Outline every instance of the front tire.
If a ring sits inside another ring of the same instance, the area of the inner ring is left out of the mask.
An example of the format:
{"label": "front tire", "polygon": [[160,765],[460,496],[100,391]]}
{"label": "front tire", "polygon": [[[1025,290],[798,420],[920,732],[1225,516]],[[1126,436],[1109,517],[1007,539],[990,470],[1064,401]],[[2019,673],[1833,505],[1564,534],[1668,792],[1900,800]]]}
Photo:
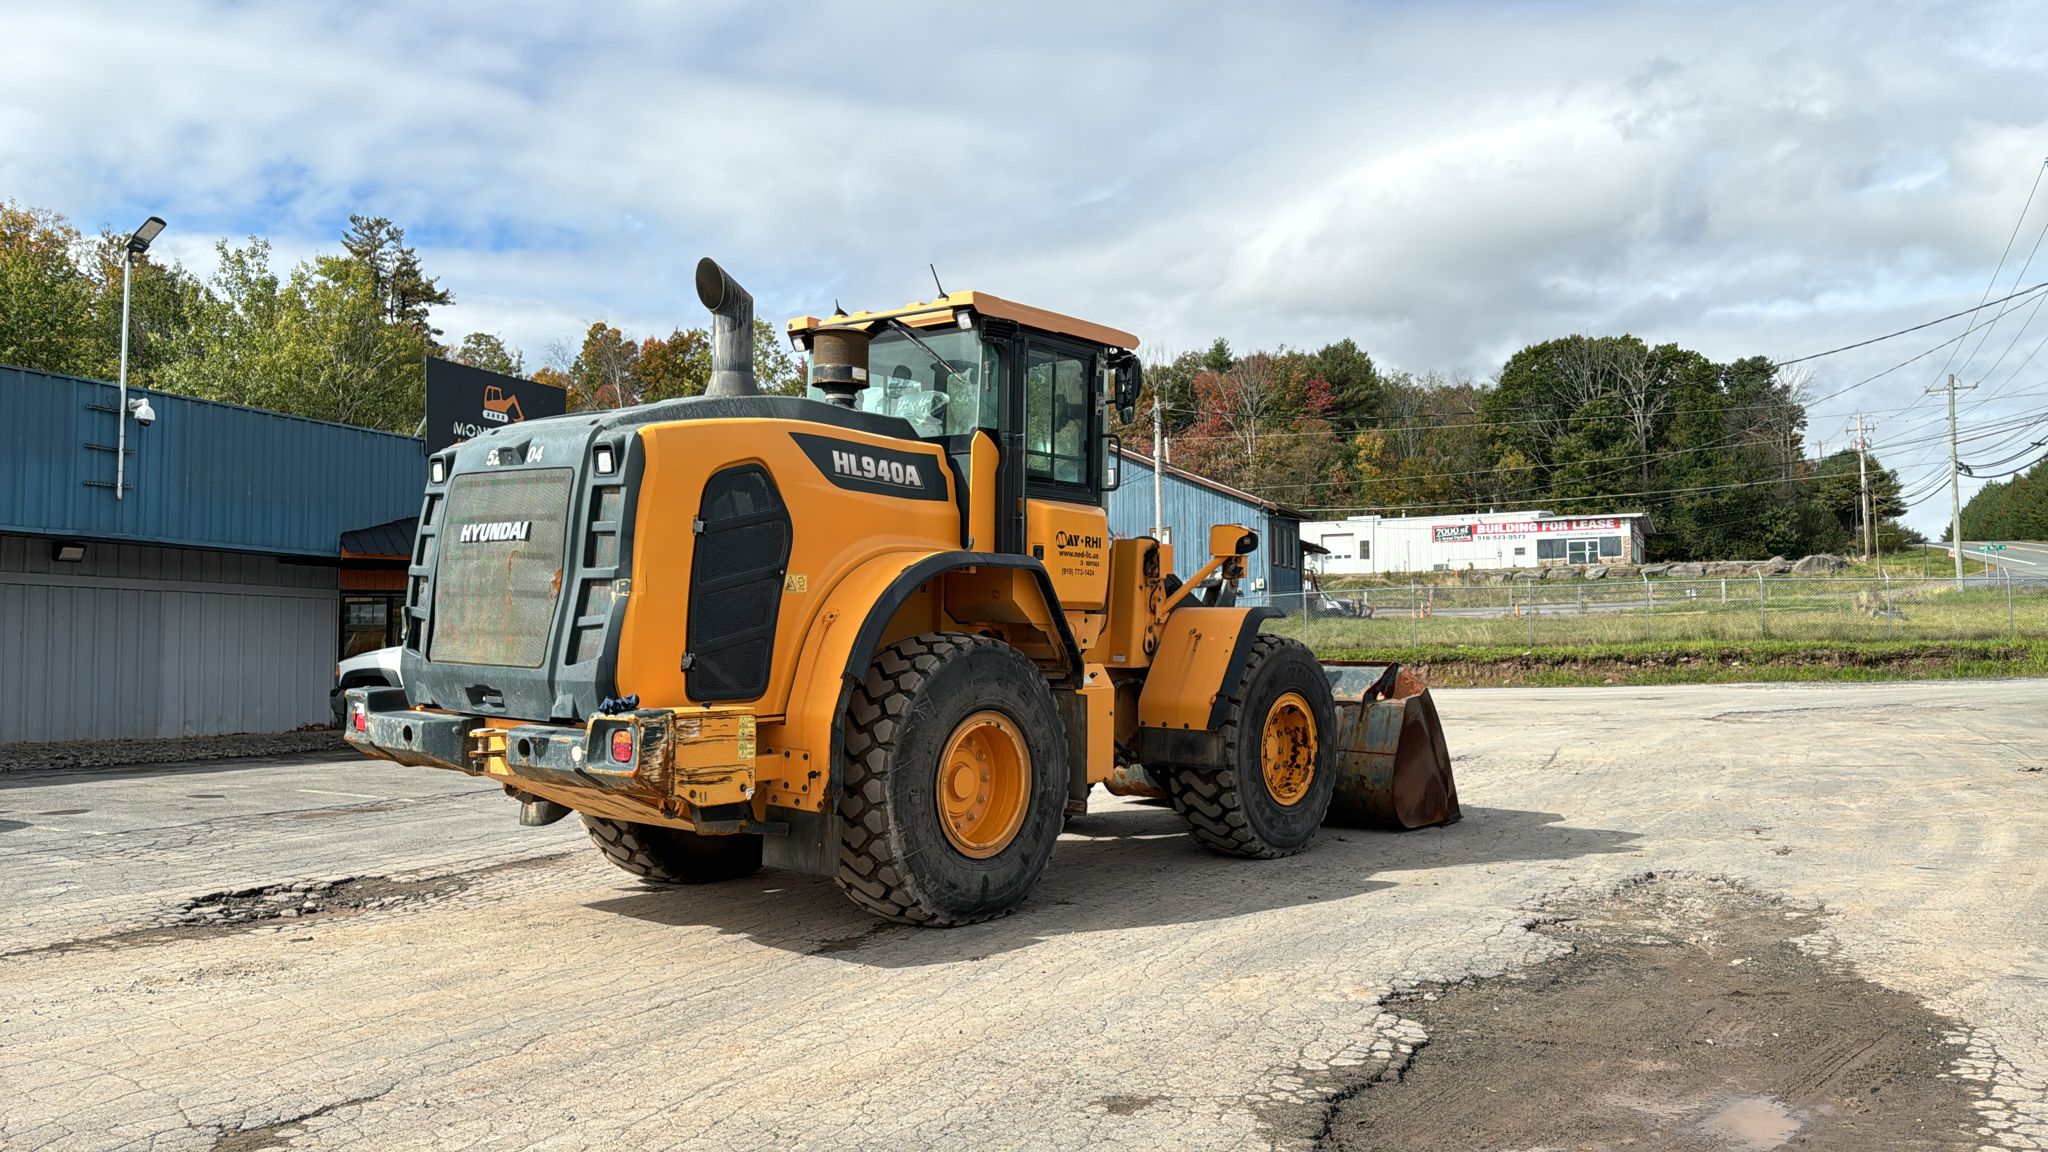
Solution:
{"label": "front tire", "polygon": [[763,864],[763,837],[753,834],[703,835],[685,830],[578,814],[600,854],[616,866],[647,881],[664,884],[702,884],[743,878],[757,872]]}
{"label": "front tire", "polygon": [[1296,854],[1308,845],[1325,818],[1335,792],[1335,707],[1326,676],[1308,648],[1296,640],[1263,635],[1256,637],[1236,695],[1229,703],[1221,732],[1225,767],[1219,769],[1179,767],[1166,772],[1169,795],[1197,843],[1220,854],[1266,860]]}
{"label": "front tire", "polygon": [[925,633],[884,648],[853,692],[846,721],[839,807],[843,834],[836,881],[854,902],[879,916],[902,923],[938,927],[968,924],[1008,913],[1024,900],[1043,873],[1061,830],[1067,793],[1064,737],[1052,693],[1039,670],[1017,650],[992,639],[956,633]]}

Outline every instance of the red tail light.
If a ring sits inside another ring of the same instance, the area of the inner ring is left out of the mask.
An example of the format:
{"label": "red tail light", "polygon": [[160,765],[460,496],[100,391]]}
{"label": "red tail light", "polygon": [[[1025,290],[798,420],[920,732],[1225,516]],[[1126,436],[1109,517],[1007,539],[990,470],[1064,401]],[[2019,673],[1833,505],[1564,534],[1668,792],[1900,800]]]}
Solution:
{"label": "red tail light", "polygon": [[610,756],[613,761],[621,764],[630,763],[633,757],[633,736],[629,729],[617,729],[612,732],[610,742]]}
{"label": "red tail light", "polygon": [[366,708],[359,705],[353,709],[353,724],[356,731],[363,732],[367,730],[367,721]]}

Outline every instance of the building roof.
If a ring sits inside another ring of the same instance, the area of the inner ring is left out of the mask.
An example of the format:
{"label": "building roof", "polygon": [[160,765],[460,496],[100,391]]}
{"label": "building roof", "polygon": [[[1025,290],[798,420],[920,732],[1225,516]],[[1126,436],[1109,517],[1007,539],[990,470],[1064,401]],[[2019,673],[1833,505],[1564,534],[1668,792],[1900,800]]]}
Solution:
{"label": "building roof", "polygon": [[1397,527],[1465,523],[1469,522],[1492,523],[1543,522],[1563,520],[1640,519],[1646,535],[1655,531],[1650,513],[1643,511],[1558,514],[1547,510],[1527,510],[1502,512],[1465,512],[1412,516],[1385,516],[1374,514],[1356,515],[1336,520],[1314,521],[1319,524],[1373,523]]}
{"label": "building roof", "polygon": [[127,426],[124,499],[113,498],[119,393],[107,382],[0,366],[0,425],[9,431],[9,450],[0,451],[0,531],[336,559],[343,532],[417,513],[426,479],[424,445],[416,438],[131,387],[131,396],[147,396],[158,417],[151,427]]}
{"label": "building roof", "polygon": [[[1259,507],[1269,512],[1300,521],[1309,520],[1307,514],[1297,509],[1272,501],[1168,463],[1163,468],[1164,475],[1172,476],[1223,494],[1241,502]],[[1120,455],[1150,469],[1155,466],[1151,457],[1128,446],[1119,446]]]}
{"label": "building roof", "polygon": [[340,541],[341,556],[346,559],[409,559],[418,528],[418,516],[409,516],[369,527],[343,532]]}
{"label": "building roof", "polygon": [[947,294],[928,301],[910,303],[896,310],[862,311],[822,319],[811,316],[796,317],[786,323],[789,334],[806,333],[822,327],[858,327],[864,329],[893,318],[911,327],[953,326],[957,313],[965,311],[1011,320],[1023,326],[1077,338],[1092,343],[1134,350],[1140,345],[1136,335],[1078,318],[1021,304],[986,293],[966,291]]}

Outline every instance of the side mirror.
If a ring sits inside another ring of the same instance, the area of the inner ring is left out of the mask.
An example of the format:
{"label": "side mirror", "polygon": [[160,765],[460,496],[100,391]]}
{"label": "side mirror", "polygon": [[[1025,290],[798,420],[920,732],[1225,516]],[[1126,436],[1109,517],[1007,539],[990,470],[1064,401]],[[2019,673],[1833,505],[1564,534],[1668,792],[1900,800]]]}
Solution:
{"label": "side mirror", "polygon": [[1247,555],[1257,549],[1259,541],[1258,534],[1254,531],[1239,525],[1223,524],[1213,526],[1210,530],[1210,550],[1212,557],[1223,558]]}
{"label": "side mirror", "polygon": [[1121,351],[1112,358],[1112,368],[1115,377],[1114,398],[1120,421],[1126,425],[1132,424],[1136,415],[1135,404],[1142,387],[1142,370],[1136,355],[1128,351]]}

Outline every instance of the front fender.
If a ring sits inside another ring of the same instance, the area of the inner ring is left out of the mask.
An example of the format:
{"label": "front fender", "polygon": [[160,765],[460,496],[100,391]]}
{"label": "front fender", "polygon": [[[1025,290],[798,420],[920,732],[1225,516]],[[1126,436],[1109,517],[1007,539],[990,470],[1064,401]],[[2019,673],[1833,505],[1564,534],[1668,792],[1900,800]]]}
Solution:
{"label": "front fender", "polygon": [[1179,606],[1169,615],[1139,698],[1139,727],[1210,732],[1222,726],[1231,696],[1237,689],[1262,621],[1281,616],[1271,607],[1207,607]]}

